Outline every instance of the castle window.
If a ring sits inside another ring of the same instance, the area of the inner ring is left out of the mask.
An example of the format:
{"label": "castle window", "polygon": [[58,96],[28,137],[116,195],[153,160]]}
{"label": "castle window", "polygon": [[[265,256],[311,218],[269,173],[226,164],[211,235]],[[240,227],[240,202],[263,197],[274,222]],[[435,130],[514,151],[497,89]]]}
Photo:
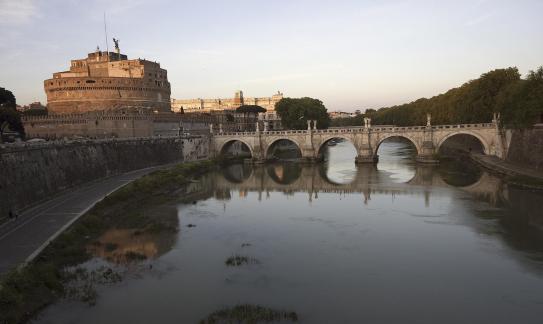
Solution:
{"label": "castle window", "polygon": [[97,81],[93,80],[87,80],[84,82],[89,83],[94,83]]}

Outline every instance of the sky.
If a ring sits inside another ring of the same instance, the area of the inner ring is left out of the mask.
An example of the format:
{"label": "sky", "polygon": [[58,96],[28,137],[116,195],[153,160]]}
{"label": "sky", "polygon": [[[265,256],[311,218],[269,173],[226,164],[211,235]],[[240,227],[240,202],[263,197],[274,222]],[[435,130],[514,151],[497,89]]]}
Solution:
{"label": "sky", "polygon": [[214,0],[151,0],[0,0],[0,86],[13,91],[20,105],[36,101],[47,102],[42,83],[55,72],[68,70],[71,59],[83,58],[98,47],[106,49],[103,20],[106,13],[109,47],[113,48],[112,37],[120,39],[120,50],[131,58],[144,58],[159,62],[168,72],[173,98],[230,98],[239,88],[248,97],[267,97],[281,90],[287,97],[313,97],[322,100],[329,111],[337,110],[350,111],[394,105],[436,95],[494,69],[516,66],[523,75],[543,65],[543,0],[460,0],[449,1],[397,0]]}

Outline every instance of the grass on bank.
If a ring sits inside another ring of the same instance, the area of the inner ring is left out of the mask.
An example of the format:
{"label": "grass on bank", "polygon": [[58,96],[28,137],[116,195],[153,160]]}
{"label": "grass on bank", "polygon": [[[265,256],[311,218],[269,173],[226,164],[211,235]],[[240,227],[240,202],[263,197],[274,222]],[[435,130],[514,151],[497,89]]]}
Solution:
{"label": "grass on bank", "polygon": [[[195,177],[209,171],[216,165],[216,161],[202,161],[198,162],[179,164],[169,169],[156,171],[137,180],[123,187],[105,198],[84,215],[68,229],[54,240],[36,259],[21,269],[12,271],[2,278],[0,282],[0,323],[20,323],[27,320],[41,309],[67,294],[66,288],[73,275],[65,270],[88,260],[92,257],[87,250],[87,245],[98,239],[109,228],[136,228],[143,232],[178,231],[171,223],[159,217],[153,217],[141,211],[144,206],[166,202],[173,195],[167,195],[175,192]],[[139,260],[141,256],[131,255],[132,259]]]}

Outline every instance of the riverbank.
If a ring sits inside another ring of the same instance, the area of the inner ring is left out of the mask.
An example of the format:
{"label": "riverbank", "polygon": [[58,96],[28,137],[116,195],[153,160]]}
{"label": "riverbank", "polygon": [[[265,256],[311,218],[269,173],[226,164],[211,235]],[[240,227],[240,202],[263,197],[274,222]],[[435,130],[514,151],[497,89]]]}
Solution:
{"label": "riverbank", "polygon": [[[0,290],[0,323],[20,323],[26,321],[43,308],[66,295],[69,282],[74,279],[74,274],[67,269],[88,260],[92,257],[87,246],[100,244],[98,239],[107,229],[114,228],[134,230],[140,234],[178,231],[178,224],[170,221],[167,217],[160,217],[144,211],[150,207],[179,199],[179,192],[196,177],[214,168],[216,162],[208,161],[180,164],[169,169],[156,171],[129,184],[109,195],[91,209],[47,246],[34,260],[21,269],[12,271],[2,278]],[[141,256],[127,255],[127,259]]]}
{"label": "riverbank", "polygon": [[500,159],[494,156],[491,156],[479,154],[471,154],[470,156],[473,161],[482,167],[495,173],[503,175],[509,183],[519,186],[534,189],[543,190],[543,172],[537,171],[537,170],[519,166]]}

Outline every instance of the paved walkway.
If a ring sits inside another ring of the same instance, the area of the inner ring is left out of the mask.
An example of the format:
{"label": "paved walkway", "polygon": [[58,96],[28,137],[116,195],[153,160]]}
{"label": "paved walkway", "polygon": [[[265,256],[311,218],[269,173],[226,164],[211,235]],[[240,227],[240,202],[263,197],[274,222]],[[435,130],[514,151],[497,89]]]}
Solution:
{"label": "paved walkway", "polygon": [[543,181],[543,172],[525,167],[519,166],[509,163],[494,156],[476,154],[472,154],[472,157],[477,161],[487,167],[498,172],[513,176],[518,175],[529,177],[541,180]]}
{"label": "paved walkway", "polygon": [[0,225],[0,275],[35,257],[49,242],[73,222],[107,195],[124,185],[160,168],[165,168],[171,165],[163,165],[134,171],[112,177],[80,187],[30,209],[21,214],[17,220],[9,221]]}

